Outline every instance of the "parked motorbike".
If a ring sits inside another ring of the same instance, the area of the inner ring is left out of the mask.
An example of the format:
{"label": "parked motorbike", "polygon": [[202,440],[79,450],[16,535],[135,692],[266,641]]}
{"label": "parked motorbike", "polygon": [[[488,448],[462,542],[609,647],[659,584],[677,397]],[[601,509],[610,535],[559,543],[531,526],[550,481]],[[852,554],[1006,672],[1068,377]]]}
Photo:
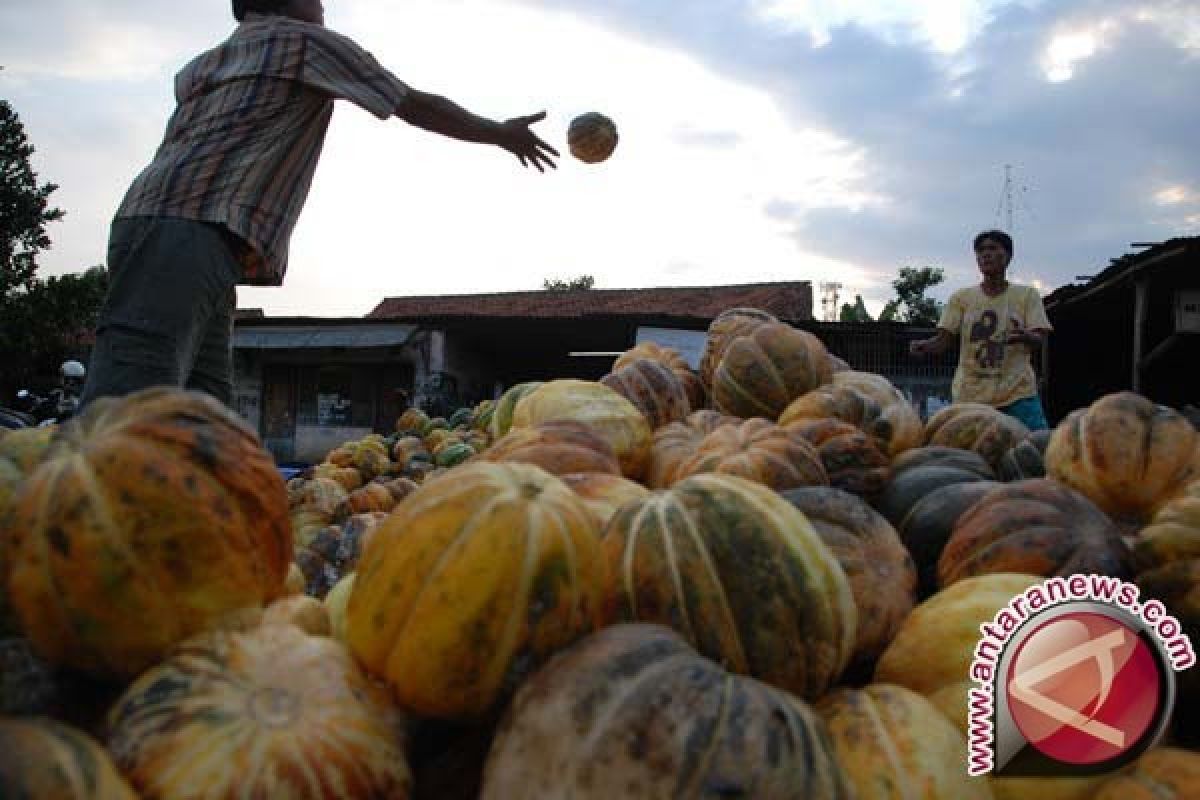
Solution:
{"label": "parked motorbike", "polygon": [[12,408],[0,407],[0,428],[11,430],[37,426],[37,420],[30,414]]}
{"label": "parked motorbike", "polygon": [[26,389],[18,391],[13,407],[0,407],[0,428],[13,429],[31,427],[41,427],[60,423],[75,415],[79,408],[79,395],[83,388],[87,369],[77,360],[67,360],[60,367],[60,386],[43,396]]}
{"label": "parked motorbike", "polygon": [[79,398],[57,388],[43,397],[23,388],[17,395],[16,408],[0,408],[0,426],[10,429],[28,427],[43,427],[60,423],[73,416],[78,409]]}

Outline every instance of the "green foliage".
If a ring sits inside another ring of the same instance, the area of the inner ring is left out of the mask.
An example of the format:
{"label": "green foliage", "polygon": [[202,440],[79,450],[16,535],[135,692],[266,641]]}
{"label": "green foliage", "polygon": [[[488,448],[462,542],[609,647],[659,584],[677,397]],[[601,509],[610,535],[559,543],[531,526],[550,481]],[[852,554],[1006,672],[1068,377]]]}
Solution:
{"label": "green foliage", "polygon": [[897,296],[886,304],[880,316],[880,321],[896,321],[923,327],[935,327],[940,316],[943,304],[936,300],[925,296],[926,291],[944,280],[943,268],[926,266],[920,268],[902,267],[892,284]]}
{"label": "green foliage", "polygon": [[48,207],[48,197],[59,187],[50,183],[39,186],[30,162],[34,149],[29,143],[19,117],[7,101],[0,100],[0,302],[6,300],[12,292],[32,289],[35,278],[37,253],[51,245],[44,224],[63,218],[63,210]]}
{"label": "green foliage", "polygon": [[94,328],[108,286],[108,276],[105,268],[97,266],[82,273],[52,276],[44,280],[33,278],[29,289],[13,292],[0,300],[0,362],[6,366],[0,373],[0,403],[8,401],[19,388],[49,388],[45,385],[55,379],[62,361],[78,355],[84,347],[84,341]]}
{"label": "green foliage", "polygon": [[561,291],[588,290],[593,288],[594,284],[594,277],[590,275],[582,275],[568,281],[558,279],[544,279],[543,284],[544,289],[550,291]]}
{"label": "green foliage", "polygon": [[856,299],[854,304],[845,303],[842,305],[839,318],[841,322],[854,323],[873,322],[872,318],[866,308],[861,295],[856,295]]}
{"label": "green foliage", "polygon": [[107,274],[103,267],[95,267],[83,273],[42,278],[37,277],[37,254],[51,245],[45,224],[63,218],[64,211],[49,206],[48,198],[58,187],[53,184],[39,184],[29,158],[35,153],[17,114],[8,102],[0,99],[0,365],[0,404],[10,400],[17,389],[25,387],[44,390],[55,382],[61,361],[81,353],[85,338],[92,330],[107,288]]}

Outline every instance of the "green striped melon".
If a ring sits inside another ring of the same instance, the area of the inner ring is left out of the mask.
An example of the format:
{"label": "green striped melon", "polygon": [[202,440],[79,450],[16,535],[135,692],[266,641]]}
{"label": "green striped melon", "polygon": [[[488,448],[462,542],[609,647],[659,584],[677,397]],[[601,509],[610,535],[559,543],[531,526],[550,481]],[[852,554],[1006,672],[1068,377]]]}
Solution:
{"label": "green striped melon", "polygon": [[674,632],[658,625],[616,625],[595,633],[555,658],[521,687],[498,731],[485,764],[481,800],[509,800],[513,798],[571,798],[577,800],[668,798],[783,800],[844,800],[850,796],[846,778],[835,760],[823,720],[804,702],[760,682],[732,674],[697,653]]}
{"label": "green striped melon", "polygon": [[810,700],[821,695],[846,668],[856,641],[857,613],[849,581],[838,562],[804,514],[771,489],[735,476],[701,473],[621,508],[606,526],[602,543],[610,567],[605,598],[610,619],[666,624],[678,631],[702,653],[735,672],[750,675]]}
{"label": "green striped melon", "polygon": [[513,412],[517,404],[522,398],[542,385],[542,381],[530,381],[514,385],[504,392],[493,408],[489,425],[489,431],[493,440],[498,439],[508,433],[512,425]]}

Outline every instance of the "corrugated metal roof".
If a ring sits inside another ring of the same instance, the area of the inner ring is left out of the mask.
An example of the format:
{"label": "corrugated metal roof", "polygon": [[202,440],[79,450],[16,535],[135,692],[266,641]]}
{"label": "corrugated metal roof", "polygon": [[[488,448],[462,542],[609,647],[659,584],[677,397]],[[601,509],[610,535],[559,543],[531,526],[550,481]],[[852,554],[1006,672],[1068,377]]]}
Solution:
{"label": "corrugated metal roof", "polygon": [[1085,283],[1063,285],[1044,297],[1044,303],[1048,313],[1058,306],[1064,306],[1111,288],[1120,287],[1133,280],[1134,275],[1148,267],[1157,267],[1164,262],[1172,268],[1190,269],[1196,262],[1179,260],[1181,256],[1185,258],[1189,255],[1194,259],[1200,248],[1200,236],[1173,238],[1153,245],[1138,253],[1131,253],[1111,260],[1108,266]]}
{"label": "corrugated metal roof", "polygon": [[318,326],[236,327],[233,339],[234,347],[240,349],[301,349],[324,348],[364,348],[396,346],[405,344],[416,329],[416,325],[383,323],[374,325]]}

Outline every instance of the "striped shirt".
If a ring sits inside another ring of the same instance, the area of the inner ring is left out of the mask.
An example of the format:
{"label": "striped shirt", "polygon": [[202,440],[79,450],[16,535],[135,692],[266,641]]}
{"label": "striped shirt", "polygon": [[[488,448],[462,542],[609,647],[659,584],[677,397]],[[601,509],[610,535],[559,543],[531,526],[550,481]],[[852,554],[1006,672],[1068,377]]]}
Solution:
{"label": "striped shirt", "polygon": [[384,120],[392,116],[405,97],[408,88],[353,41],[323,27],[282,16],[248,13],[228,40],[195,59],[180,71],[175,80],[176,107],[154,159],[134,180],[115,216],[119,217],[158,216],[183,218],[220,224],[236,235],[242,269],[240,284],[280,286],[287,266],[289,243],[293,228],[304,205],[332,114],[334,98],[345,98]]}

